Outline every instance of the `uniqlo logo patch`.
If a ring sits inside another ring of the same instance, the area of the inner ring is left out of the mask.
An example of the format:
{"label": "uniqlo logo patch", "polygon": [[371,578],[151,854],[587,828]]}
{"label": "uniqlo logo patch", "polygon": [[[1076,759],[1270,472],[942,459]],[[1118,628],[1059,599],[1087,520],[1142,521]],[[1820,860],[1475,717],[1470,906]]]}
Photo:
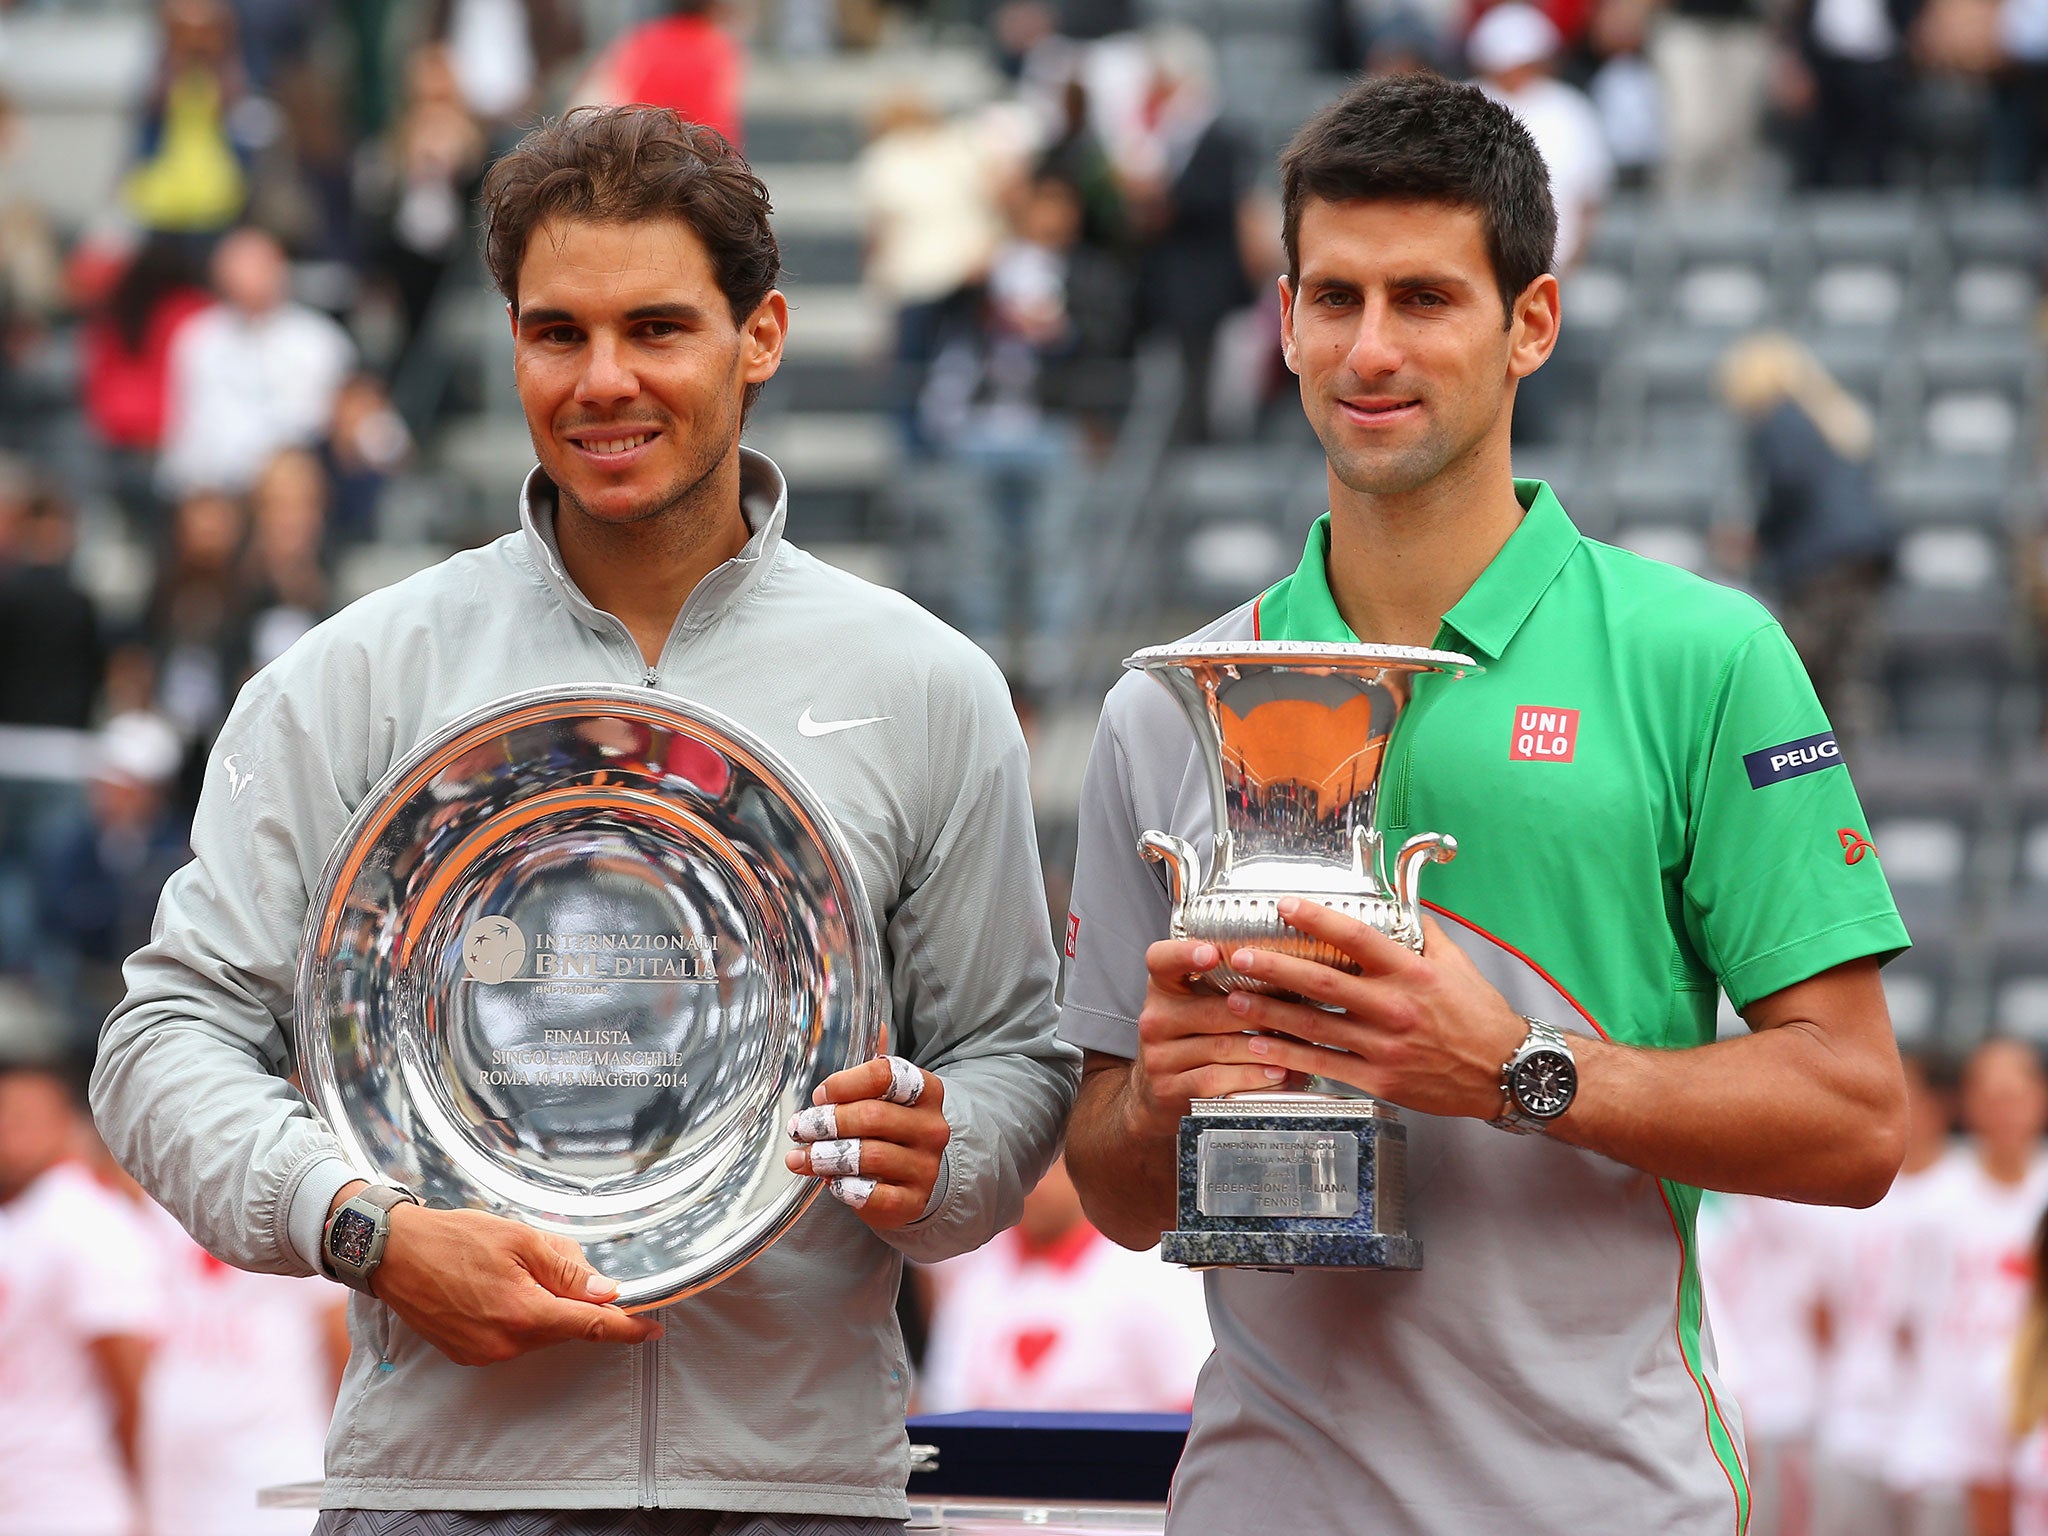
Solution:
{"label": "uniqlo logo patch", "polygon": [[1510,761],[1571,762],[1574,756],[1579,724],[1579,710],[1522,706],[1515,709],[1510,754]]}
{"label": "uniqlo logo patch", "polygon": [[1078,914],[1070,911],[1067,921],[1064,951],[1067,958],[1075,958],[1080,928],[1080,921]]}

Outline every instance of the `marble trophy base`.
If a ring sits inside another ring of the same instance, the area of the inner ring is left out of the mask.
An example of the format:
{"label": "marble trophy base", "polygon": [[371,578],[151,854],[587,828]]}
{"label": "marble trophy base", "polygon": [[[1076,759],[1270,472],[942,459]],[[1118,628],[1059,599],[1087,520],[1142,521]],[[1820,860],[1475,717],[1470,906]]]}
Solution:
{"label": "marble trophy base", "polygon": [[1422,1243],[1406,1231],[1406,1131],[1393,1108],[1375,1100],[1274,1092],[1194,1101],[1178,1132],[1178,1227],[1162,1237],[1161,1254],[1166,1261],[1197,1268],[1244,1267],[1271,1270],[1413,1270],[1422,1267]]}

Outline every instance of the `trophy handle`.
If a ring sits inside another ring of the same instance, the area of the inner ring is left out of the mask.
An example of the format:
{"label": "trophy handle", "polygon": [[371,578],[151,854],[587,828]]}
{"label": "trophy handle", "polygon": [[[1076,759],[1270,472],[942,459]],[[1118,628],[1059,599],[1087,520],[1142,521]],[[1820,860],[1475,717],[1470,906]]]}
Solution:
{"label": "trophy handle", "polygon": [[1447,862],[1457,855],[1456,838],[1448,834],[1422,833],[1412,837],[1403,843],[1396,856],[1396,876],[1399,901],[1420,934],[1421,914],[1419,886],[1421,869],[1425,863]]}
{"label": "trophy handle", "polygon": [[1145,831],[1139,839],[1138,850],[1146,860],[1165,863],[1168,867],[1171,885],[1171,896],[1177,921],[1184,902],[1200,888],[1200,874],[1198,858],[1194,848],[1187,840],[1173,834],[1159,831]]}
{"label": "trophy handle", "polygon": [[1385,892],[1388,888],[1383,857],[1383,838],[1379,830],[1371,825],[1357,825],[1352,829],[1353,875],[1374,891]]}

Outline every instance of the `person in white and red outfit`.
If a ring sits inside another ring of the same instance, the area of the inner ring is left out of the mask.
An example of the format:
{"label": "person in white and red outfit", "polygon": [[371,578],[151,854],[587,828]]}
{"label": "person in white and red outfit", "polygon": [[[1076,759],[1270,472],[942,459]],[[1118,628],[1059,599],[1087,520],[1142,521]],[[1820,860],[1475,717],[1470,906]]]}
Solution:
{"label": "person in white and red outfit", "polygon": [[1904,1058],[1909,1100],[1909,1142],[1904,1164],[1890,1191],[1877,1205],[1864,1210],[1819,1207],[1828,1244],[1822,1267],[1823,1355],[1814,1436],[1812,1536],[1901,1536],[1900,1514],[1884,1474],[1899,1445],[1903,1412],[1910,1237],[1948,1144],[1953,1108],[1946,1088],[1930,1077],[1926,1064],[1910,1055]]}
{"label": "person in white and red outfit", "polygon": [[159,1328],[158,1281],[150,1247],[130,1207],[98,1183],[81,1158],[86,1143],[76,1098],[60,1074],[38,1068],[0,1066],[0,1536],[132,1536],[139,1526],[136,1493],[141,1395],[152,1341]]}
{"label": "person in white and red outfit", "polygon": [[2048,1079],[2033,1048],[2015,1039],[1994,1038],[1977,1047],[1964,1070],[1961,1111],[1971,1146],[1945,1158],[1931,1171],[1905,1236],[1908,1256],[1906,1326],[1909,1360],[1903,1379],[1904,1418],[1893,1441],[1886,1472],[1902,1497],[1906,1536],[1959,1536],[1982,1525],[1972,1520],[1971,1505],[2003,1506],[2011,1448],[2006,1419],[2012,1354],[2030,1291],[2033,1233],[2048,1199],[2048,1164],[2040,1140],[2048,1124]]}
{"label": "person in white and red outfit", "polygon": [[143,1468],[148,1536],[304,1536],[314,1525],[312,1509],[259,1509],[256,1495],[261,1488],[320,1479],[323,1447],[347,1350],[343,1291],[323,1279],[246,1272],[221,1263],[196,1244],[166,1211],[144,1198],[141,1208],[163,1266],[166,1320],[147,1381],[143,1408]]}
{"label": "person in white and red outfit", "polygon": [[1807,1536],[1810,1501],[1811,1453],[1821,1373],[1820,1330],[1825,1221],[1823,1208],[1764,1198],[1713,1194],[1703,1202],[1698,1225],[1700,1268],[1719,1363],[1742,1414],[1752,1500],[1747,1536]]}
{"label": "person in white and red outfit", "polygon": [[1026,1199],[1020,1223],[980,1250],[931,1267],[937,1297],[919,1400],[923,1411],[1185,1411],[1192,1403],[1197,1375],[1211,1348],[1201,1283],[1195,1274],[1109,1242],[1088,1223],[1061,1159]]}

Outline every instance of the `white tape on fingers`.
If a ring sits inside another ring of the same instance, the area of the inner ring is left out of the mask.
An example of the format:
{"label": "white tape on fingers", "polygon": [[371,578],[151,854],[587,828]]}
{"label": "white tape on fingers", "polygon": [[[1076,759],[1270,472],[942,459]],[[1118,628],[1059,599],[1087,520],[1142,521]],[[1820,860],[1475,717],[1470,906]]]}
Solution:
{"label": "white tape on fingers", "polygon": [[890,1055],[885,1058],[890,1065],[890,1083],[883,1096],[886,1101],[908,1107],[916,1105],[922,1096],[925,1084],[923,1071],[913,1063],[901,1057]]}
{"label": "white tape on fingers", "polygon": [[827,1186],[834,1198],[851,1208],[857,1210],[864,1208],[877,1188],[877,1180],[865,1177],[841,1177],[831,1180]]}
{"label": "white tape on fingers", "polygon": [[793,1139],[802,1142],[816,1142],[836,1139],[838,1135],[836,1105],[827,1104],[806,1108],[793,1115],[788,1132]]}
{"label": "white tape on fingers", "polygon": [[861,1141],[854,1139],[842,1139],[814,1143],[810,1151],[812,1172],[819,1175],[859,1175],[861,1162]]}

